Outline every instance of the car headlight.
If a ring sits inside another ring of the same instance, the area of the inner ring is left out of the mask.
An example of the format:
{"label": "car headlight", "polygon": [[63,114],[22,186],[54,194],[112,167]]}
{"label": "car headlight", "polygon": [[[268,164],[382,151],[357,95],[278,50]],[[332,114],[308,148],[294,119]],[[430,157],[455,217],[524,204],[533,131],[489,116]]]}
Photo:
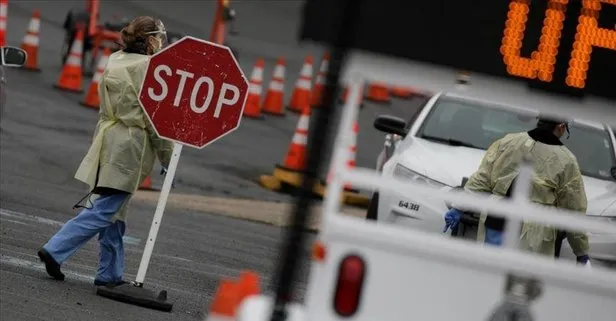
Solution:
{"label": "car headlight", "polygon": [[429,178],[416,172],[409,169],[399,164],[397,164],[395,168],[393,173],[394,177],[400,178],[406,180],[420,182],[433,187],[438,188],[443,187],[447,185]]}

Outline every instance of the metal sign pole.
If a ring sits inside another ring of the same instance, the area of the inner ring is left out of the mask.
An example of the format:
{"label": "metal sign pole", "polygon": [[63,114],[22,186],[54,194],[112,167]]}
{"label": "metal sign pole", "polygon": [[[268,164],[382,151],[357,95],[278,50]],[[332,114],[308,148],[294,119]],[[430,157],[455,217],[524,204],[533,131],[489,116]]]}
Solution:
{"label": "metal sign pole", "polygon": [[324,152],[327,142],[331,141],[331,131],[337,129],[329,124],[336,126],[335,112],[334,107],[340,92],[338,83],[343,61],[349,47],[348,41],[352,40],[359,8],[358,1],[354,0],[345,1],[337,1],[340,5],[337,9],[337,16],[341,17],[338,30],[332,30],[335,34],[333,45],[330,51],[331,56],[329,69],[326,78],[326,82],[322,100],[316,111],[317,115],[317,121],[315,126],[310,128],[307,150],[307,165],[304,173],[301,187],[295,203],[291,229],[287,233],[286,240],[283,245],[277,280],[271,321],[285,321],[287,316],[286,305],[292,298],[294,288],[293,283],[297,271],[297,267],[301,265],[302,255],[305,242],[305,226],[313,202],[312,191],[315,182],[319,179],[318,175],[326,158]]}
{"label": "metal sign pole", "polygon": [[174,147],[171,158],[163,184],[147,240],[134,285],[142,287],[149,264],[159,229],[170,191],[179,160],[183,145],[182,144],[174,143]]}

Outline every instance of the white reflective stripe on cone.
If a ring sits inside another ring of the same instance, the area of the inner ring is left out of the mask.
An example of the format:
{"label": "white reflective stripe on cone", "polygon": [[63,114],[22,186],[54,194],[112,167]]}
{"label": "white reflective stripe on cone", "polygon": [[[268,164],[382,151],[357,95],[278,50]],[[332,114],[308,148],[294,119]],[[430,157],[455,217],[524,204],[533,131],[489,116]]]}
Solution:
{"label": "white reflective stripe on cone", "polygon": [[28,32],[38,33],[40,29],[40,19],[38,18],[33,18],[32,20],[31,18],[28,28]]}
{"label": "white reflective stripe on cone", "polygon": [[280,91],[280,92],[284,90],[284,84],[281,82],[277,80],[272,80],[270,83],[269,88],[270,90],[275,91]]}
{"label": "white reflective stripe on cone", "polygon": [[68,57],[66,65],[76,66],[80,66],[81,64],[81,56],[79,55],[74,55],[72,54]]}
{"label": "white reflective stripe on cone", "polygon": [[298,122],[297,129],[307,131],[309,126],[310,121],[308,116],[304,115],[302,115],[299,120]]}
{"label": "white reflective stripe on cone", "polygon": [[80,40],[75,40],[71,48],[71,53],[81,55],[83,52],[83,42]]}
{"label": "white reflective stripe on cone", "polygon": [[298,133],[296,132],[293,137],[292,142],[294,144],[303,145],[307,145],[308,136],[305,134]]}
{"label": "white reflective stripe on cone", "polygon": [[101,57],[99,62],[97,66],[98,70],[101,70],[101,72],[104,72],[104,68],[105,68],[108,62],[109,58],[109,56],[103,55],[105,56]]}
{"label": "white reflective stripe on cone", "polygon": [[27,34],[24,38],[24,39],[23,43],[27,45],[34,46],[38,46],[40,41],[38,36],[30,34]]}
{"label": "white reflective stripe on cone", "polygon": [[99,83],[102,77],[102,75],[104,71],[103,69],[97,69],[96,73],[94,74],[92,82]]}
{"label": "white reflective stripe on cone", "polygon": [[285,70],[285,66],[283,65],[277,65],[275,68],[273,76],[273,78],[277,78],[280,79],[284,78]]}
{"label": "white reflective stripe on cone", "polygon": [[251,83],[249,88],[249,92],[252,94],[261,94],[262,90],[262,86],[259,84],[257,84]]}
{"label": "white reflective stripe on cone", "polygon": [[306,90],[310,90],[311,88],[311,81],[307,79],[299,78],[296,83],[296,87],[302,89]]}
{"label": "white reflective stripe on cone", "polygon": [[251,77],[251,81],[256,81],[254,80],[262,81],[263,77],[263,68],[259,67],[255,68],[254,67]]}
{"label": "white reflective stripe on cone", "polygon": [[326,73],[328,69],[328,60],[324,60],[321,65],[320,68],[320,72],[322,73]]}
{"label": "white reflective stripe on cone", "polygon": [[304,64],[300,73],[300,77],[309,77],[309,79],[312,75],[313,70],[312,69],[312,65],[310,64]]}

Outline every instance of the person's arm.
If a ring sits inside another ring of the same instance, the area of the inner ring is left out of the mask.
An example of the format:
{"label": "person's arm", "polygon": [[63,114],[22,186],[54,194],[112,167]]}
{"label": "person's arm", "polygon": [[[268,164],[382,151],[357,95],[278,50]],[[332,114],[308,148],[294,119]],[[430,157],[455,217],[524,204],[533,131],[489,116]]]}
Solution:
{"label": "person's arm", "polygon": [[146,130],[149,136],[150,141],[153,148],[162,166],[167,169],[169,164],[172,153],[174,146],[173,142],[162,138],[158,137],[155,130],[146,115],[144,113],[144,121],[146,125]]}
{"label": "person's arm", "polygon": [[497,140],[490,145],[483,158],[478,169],[470,176],[464,187],[466,191],[474,192],[478,192],[491,193],[492,189],[491,178],[490,178],[494,162],[495,162],[498,157],[501,144],[501,140]]}
{"label": "person's arm", "polygon": [[[587,205],[587,199],[581,172],[577,163],[578,162],[573,162],[567,169],[564,176],[565,180],[565,184],[556,191],[556,207],[578,212],[582,215],[586,215]],[[589,250],[588,238],[586,232],[574,231],[566,231],[566,237],[574,253],[578,259],[581,257],[588,256]]]}
{"label": "person's arm", "polygon": [[[497,140],[491,144],[483,157],[479,167],[469,178],[462,188],[465,192],[474,193],[491,193],[491,188],[490,175],[494,162],[498,157],[501,144],[501,140]],[[464,208],[455,204],[451,204],[451,208],[462,211],[466,211]]]}
{"label": "person's arm", "polygon": [[[159,137],[158,136],[148,117],[142,109],[137,100],[137,108],[142,111],[143,121],[145,125],[145,129],[147,133],[152,147],[159,161],[164,168],[167,169],[169,164],[173,149],[173,142]],[[148,65],[148,60],[137,66],[131,71],[131,75],[133,78],[134,89],[137,96],[139,95],[140,88],[142,87],[146,69]]]}

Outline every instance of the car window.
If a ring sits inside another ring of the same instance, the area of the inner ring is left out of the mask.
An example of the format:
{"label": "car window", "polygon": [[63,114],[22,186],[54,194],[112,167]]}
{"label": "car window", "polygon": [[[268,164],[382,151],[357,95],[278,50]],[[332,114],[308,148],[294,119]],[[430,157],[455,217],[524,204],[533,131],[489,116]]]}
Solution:
{"label": "car window", "polygon": [[444,139],[453,139],[483,150],[487,149],[492,142],[510,133],[525,131],[532,129],[536,124],[536,115],[516,110],[496,108],[490,108],[481,103],[449,97],[442,97],[435,104],[419,132],[419,136],[426,136]]}
{"label": "car window", "polygon": [[563,137],[561,140],[572,152],[576,157],[583,175],[605,180],[614,180],[610,173],[610,168],[616,164],[616,160],[614,154],[614,147],[609,134],[605,129],[599,129],[580,125],[574,123],[570,125],[570,134],[569,138]]}
{"label": "car window", "polygon": [[[488,106],[482,103],[451,97],[442,97],[437,101],[418,132],[418,136],[431,138],[445,143],[453,139],[456,143],[474,147],[479,149],[486,150],[492,142],[505,136],[506,134],[527,131],[535,128],[537,121],[535,114],[492,106]],[[615,148],[610,135],[605,129],[591,127],[573,122],[570,126],[570,134],[569,138],[564,137],[560,140],[568,147],[577,158],[581,170],[584,175],[605,180],[614,180],[610,174],[610,168],[616,164]]]}

